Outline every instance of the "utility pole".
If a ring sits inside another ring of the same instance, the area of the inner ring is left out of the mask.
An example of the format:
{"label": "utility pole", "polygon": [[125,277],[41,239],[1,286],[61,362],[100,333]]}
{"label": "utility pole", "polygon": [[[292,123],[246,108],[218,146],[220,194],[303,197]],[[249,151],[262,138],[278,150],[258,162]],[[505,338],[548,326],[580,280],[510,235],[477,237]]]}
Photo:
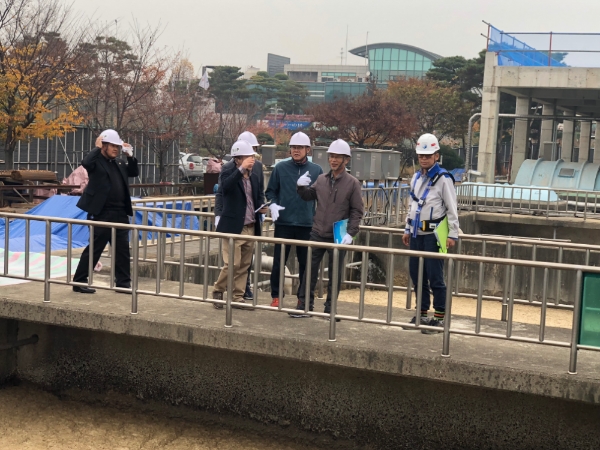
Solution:
{"label": "utility pole", "polygon": [[348,37],[349,25],[347,25],[346,41],[345,50],[345,63],[347,66],[347,62],[348,46]]}
{"label": "utility pole", "polygon": [[366,37],[366,44],[365,49],[366,47],[365,54],[365,65],[368,65],[369,56],[368,51],[368,36],[369,32],[367,30]]}
{"label": "utility pole", "polygon": [[340,65],[343,65],[344,47],[343,49],[342,47],[340,53],[341,61]]}

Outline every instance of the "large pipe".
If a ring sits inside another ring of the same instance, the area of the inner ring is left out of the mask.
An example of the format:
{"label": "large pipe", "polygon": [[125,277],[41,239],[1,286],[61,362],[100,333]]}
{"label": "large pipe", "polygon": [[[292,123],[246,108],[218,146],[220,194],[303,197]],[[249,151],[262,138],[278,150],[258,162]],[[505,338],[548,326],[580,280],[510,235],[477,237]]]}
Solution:
{"label": "large pipe", "polygon": [[29,338],[24,339],[9,343],[4,344],[0,344],[0,351],[11,350],[11,349],[20,347],[25,345],[37,343],[39,339],[38,335],[34,334]]}
{"label": "large pipe", "polygon": [[[284,293],[287,295],[292,295],[292,287],[293,279],[286,277],[292,274],[286,266],[285,271],[286,276],[284,279]],[[263,254],[261,258],[261,270],[271,271],[273,266],[273,257]],[[270,281],[266,281],[258,284],[263,286],[270,283]]]}
{"label": "large pipe", "polygon": [[[533,119],[546,120],[550,119],[555,120],[574,120],[582,122],[600,122],[600,118],[581,116],[549,115],[523,115],[503,113],[497,115],[500,118],[527,119]],[[467,147],[465,151],[465,165],[467,180],[469,183],[470,179],[470,173],[471,167],[470,163],[472,146],[472,129],[475,119],[481,118],[481,113],[474,113],[469,120],[468,130]]]}

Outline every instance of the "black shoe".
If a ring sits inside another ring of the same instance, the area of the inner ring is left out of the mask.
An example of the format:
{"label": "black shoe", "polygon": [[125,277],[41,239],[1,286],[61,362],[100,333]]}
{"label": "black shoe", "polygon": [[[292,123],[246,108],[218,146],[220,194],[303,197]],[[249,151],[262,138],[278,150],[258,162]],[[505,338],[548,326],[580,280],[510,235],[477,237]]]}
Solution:
{"label": "black shoe", "polygon": [[[429,325],[430,323],[430,321],[428,317],[424,316],[420,316],[420,325]],[[409,323],[412,325],[415,325],[416,323],[416,316],[414,316]],[[402,327],[403,329],[408,330],[416,330],[416,328],[412,327]]]}
{"label": "black shoe", "polygon": [[[129,285],[118,285],[115,287],[119,288],[126,289],[131,289],[131,286]],[[130,292],[120,291],[116,291],[116,293],[123,294],[130,294]]]}
{"label": "black shoe", "polygon": [[232,308],[239,309],[249,310],[253,310],[255,309],[252,303],[246,304],[246,300],[244,299],[240,299],[238,300],[234,300],[238,303],[242,303],[242,305],[233,305],[232,303]]}
{"label": "black shoe", "polygon": [[[325,307],[324,312],[326,314],[331,314],[330,308],[329,307]],[[342,320],[336,317],[336,322],[340,322]],[[326,320],[330,321],[330,317],[325,317],[325,321]]]}
{"label": "black shoe", "polygon": [[[213,291],[213,299],[218,300],[223,300],[223,292],[219,292]],[[213,303],[213,307],[220,310],[224,308],[224,305],[220,303]]]}
{"label": "black shoe", "polygon": [[[297,312],[289,312],[288,315],[292,318],[308,318],[313,317],[310,315],[305,313],[304,310],[305,309],[304,305],[299,302],[298,301],[296,308]],[[314,310],[311,306],[310,311]]]}
{"label": "black shoe", "polygon": [[304,313],[304,309],[300,310],[297,311],[299,312],[292,312],[288,313],[291,318],[309,318],[313,317],[309,314]]}
{"label": "black shoe", "polygon": [[93,294],[97,291],[94,288],[82,286],[73,286],[73,288],[72,288],[74,292],[89,294]]}
{"label": "black shoe", "polygon": [[425,329],[421,330],[422,335],[423,334],[435,334],[442,333],[444,328],[444,319],[440,320],[433,318],[432,318],[427,325],[437,328],[435,330],[431,330]]}
{"label": "black shoe", "polygon": [[251,290],[249,289],[247,289],[243,296],[243,299],[252,301],[253,299],[253,294]]}

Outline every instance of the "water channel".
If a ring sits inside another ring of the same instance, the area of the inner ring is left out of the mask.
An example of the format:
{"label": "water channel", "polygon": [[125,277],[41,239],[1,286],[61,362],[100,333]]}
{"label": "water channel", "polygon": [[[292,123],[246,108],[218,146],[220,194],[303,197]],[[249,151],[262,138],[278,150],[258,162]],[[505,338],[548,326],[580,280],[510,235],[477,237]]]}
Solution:
{"label": "water channel", "polygon": [[193,412],[183,409],[148,403],[114,394],[104,395],[101,399],[79,392],[60,397],[30,385],[23,384],[18,386],[5,386],[0,389],[0,450],[40,450],[44,449],[95,450],[205,450],[212,449],[253,450],[302,450],[320,448],[349,448],[347,444],[322,437],[312,437],[302,432],[281,426],[260,424],[249,421],[222,417],[215,414]]}

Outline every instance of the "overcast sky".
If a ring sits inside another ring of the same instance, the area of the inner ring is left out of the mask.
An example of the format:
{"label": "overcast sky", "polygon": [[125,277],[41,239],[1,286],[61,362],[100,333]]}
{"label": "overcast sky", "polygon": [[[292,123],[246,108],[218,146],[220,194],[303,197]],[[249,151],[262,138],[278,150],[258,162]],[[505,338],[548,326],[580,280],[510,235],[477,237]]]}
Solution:
{"label": "overcast sky", "polygon": [[[119,27],[128,26],[134,19],[153,26],[162,25],[161,45],[178,50],[184,49],[198,72],[200,65],[236,65],[244,69],[250,65],[266,70],[267,52],[290,57],[293,63],[340,64],[340,49],[346,46],[346,31],[348,26],[348,49],[364,45],[368,34],[368,43],[393,42],[413,45],[444,56],[462,55],[471,58],[486,45],[481,33],[488,32],[484,20],[506,31],[600,32],[600,0],[359,0],[104,0],[100,2],[88,0],[72,0],[73,9],[106,24],[114,29],[116,20]],[[349,54],[348,64],[364,64],[364,59]]]}

